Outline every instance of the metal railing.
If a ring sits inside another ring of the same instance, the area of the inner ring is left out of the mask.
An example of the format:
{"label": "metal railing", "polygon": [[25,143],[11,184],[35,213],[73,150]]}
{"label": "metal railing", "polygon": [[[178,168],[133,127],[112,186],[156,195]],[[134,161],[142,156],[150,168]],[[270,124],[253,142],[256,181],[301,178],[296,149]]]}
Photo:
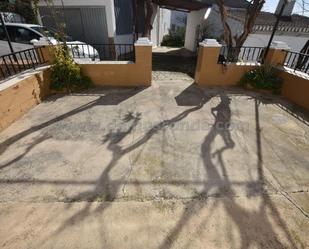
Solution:
{"label": "metal railing", "polygon": [[29,69],[34,69],[39,66],[45,63],[46,62],[43,55],[41,48],[32,48],[30,49],[24,50],[9,54],[1,56],[0,59],[0,80],[3,80],[20,73]]}
{"label": "metal railing", "polygon": [[285,66],[294,70],[295,71],[299,71],[304,73],[309,74],[309,54],[305,54],[296,52],[292,52],[288,51],[287,52],[285,60],[284,65]]}
{"label": "metal railing", "polygon": [[74,59],[90,59],[94,61],[96,60],[103,61],[135,61],[135,49],[134,44],[90,44],[92,45],[84,44],[73,44],[67,43],[68,46]]}
{"label": "metal railing", "polygon": [[223,46],[221,49],[220,54],[218,61],[221,64],[229,62],[262,62],[264,53],[264,47],[236,47],[228,48],[227,46]]}
{"label": "metal railing", "polygon": [[3,18],[6,23],[27,23],[25,19],[25,18],[20,15],[16,13],[8,12],[0,12],[0,14],[1,14]]}

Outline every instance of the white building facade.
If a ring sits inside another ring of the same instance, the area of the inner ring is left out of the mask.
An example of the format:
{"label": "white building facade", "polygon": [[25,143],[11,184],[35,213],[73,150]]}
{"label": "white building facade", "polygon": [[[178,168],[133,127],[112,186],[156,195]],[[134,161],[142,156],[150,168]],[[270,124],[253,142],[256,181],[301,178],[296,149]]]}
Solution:
{"label": "white building facade", "polygon": [[[213,38],[223,42],[223,29],[219,10],[218,6],[214,5],[210,8],[192,12],[188,16],[188,22],[185,47],[191,51],[195,51],[199,40],[206,38]],[[283,13],[283,17],[279,24],[278,29],[274,38],[275,41],[281,41],[287,43],[291,50],[298,52],[304,47],[309,38],[309,17],[291,14],[296,1],[292,1],[286,8]],[[252,33],[248,37],[243,46],[256,47],[264,47],[268,44],[273,27],[276,20],[276,15],[280,8],[283,0],[278,3],[277,13],[262,12],[258,17]],[[239,35],[243,32],[243,28],[246,11],[245,9],[233,8],[228,9],[228,17],[227,21],[232,31],[233,36]],[[205,37],[201,37],[201,30],[206,29]]]}
{"label": "white building facade", "polygon": [[[57,29],[51,8],[61,12],[62,14],[58,21],[66,23],[66,32],[76,40],[83,41],[90,44],[108,43],[133,44],[133,22],[131,1],[127,0],[53,0],[52,5],[48,5],[44,0],[39,1],[39,11],[41,24],[51,28]],[[159,46],[164,36],[168,34],[172,26],[177,28],[185,25],[184,21],[186,17],[186,13],[171,10],[160,7],[154,3],[154,14],[152,22],[153,28],[151,32],[151,40],[155,46]],[[144,26],[143,18],[146,18],[141,16],[140,28]]]}

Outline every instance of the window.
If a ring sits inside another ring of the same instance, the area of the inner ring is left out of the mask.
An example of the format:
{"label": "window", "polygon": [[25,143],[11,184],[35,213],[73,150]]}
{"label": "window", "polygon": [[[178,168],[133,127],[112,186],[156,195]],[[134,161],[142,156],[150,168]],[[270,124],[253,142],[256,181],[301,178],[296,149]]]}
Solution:
{"label": "window", "polygon": [[[14,27],[10,26],[8,26],[6,27],[10,37],[11,41],[14,42]],[[1,25],[0,30],[0,40],[3,40],[7,41],[7,39],[4,28]]]}
{"label": "window", "polygon": [[33,29],[36,31],[37,31],[43,35],[47,37],[55,37],[60,36],[55,32],[54,32],[51,30],[44,27],[37,26],[34,26],[30,28]]}
{"label": "window", "polygon": [[[47,27],[39,26],[32,26],[34,27],[29,27],[32,29],[40,33],[44,36],[48,37],[52,37],[56,39],[62,40],[60,36],[59,32],[55,31],[56,30],[45,28]],[[70,36],[66,35],[64,37],[67,42],[73,41],[73,40]]]}
{"label": "window", "polygon": [[3,27],[0,27],[0,40],[6,40],[6,37],[5,32]]}
{"label": "window", "polygon": [[40,38],[40,36],[34,32],[28,29],[21,27],[14,27],[15,29],[15,37],[14,41],[18,43],[22,43],[29,44],[31,40],[35,39],[39,40]]}

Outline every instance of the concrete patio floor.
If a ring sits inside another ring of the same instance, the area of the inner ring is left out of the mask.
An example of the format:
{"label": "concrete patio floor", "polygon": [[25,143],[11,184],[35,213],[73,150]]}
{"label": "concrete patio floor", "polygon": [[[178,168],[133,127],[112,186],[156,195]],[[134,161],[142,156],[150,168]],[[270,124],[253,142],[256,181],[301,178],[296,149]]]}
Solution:
{"label": "concrete patio floor", "polygon": [[141,89],[94,89],[84,93],[70,96],[57,95],[48,99],[0,134],[0,248],[135,248],[185,248],[309,248],[309,194],[309,137],[308,114],[300,111],[290,103],[279,97],[267,96],[234,88],[227,89],[217,88],[199,89],[190,80],[176,82],[155,82],[152,87]]}

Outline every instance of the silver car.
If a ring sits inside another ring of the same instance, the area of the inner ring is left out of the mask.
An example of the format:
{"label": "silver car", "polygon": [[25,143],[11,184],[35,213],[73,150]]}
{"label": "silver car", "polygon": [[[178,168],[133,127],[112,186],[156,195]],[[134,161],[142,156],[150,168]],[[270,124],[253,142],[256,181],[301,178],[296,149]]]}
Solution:
{"label": "silver car", "polygon": [[[43,26],[33,24],[13,23],[6,23],[6,25],[10,38],[13,43],[24,44],[28,48],[26,45],[31,45],[38,41],[42,38],[47,39],[51,44],[56,45],[61,39],[56,31],[47,28]],[[91,46],[83,42],[77,41],[73,41],[71,37],[67,36],[64,37],[73,56],[73,57],[88,58],[94,59],[99,57],[98,51]],[[2,26],[0,26],[0,40],[6,40],[5,32]],[[55,38],[58,37],[58,39]]]}

